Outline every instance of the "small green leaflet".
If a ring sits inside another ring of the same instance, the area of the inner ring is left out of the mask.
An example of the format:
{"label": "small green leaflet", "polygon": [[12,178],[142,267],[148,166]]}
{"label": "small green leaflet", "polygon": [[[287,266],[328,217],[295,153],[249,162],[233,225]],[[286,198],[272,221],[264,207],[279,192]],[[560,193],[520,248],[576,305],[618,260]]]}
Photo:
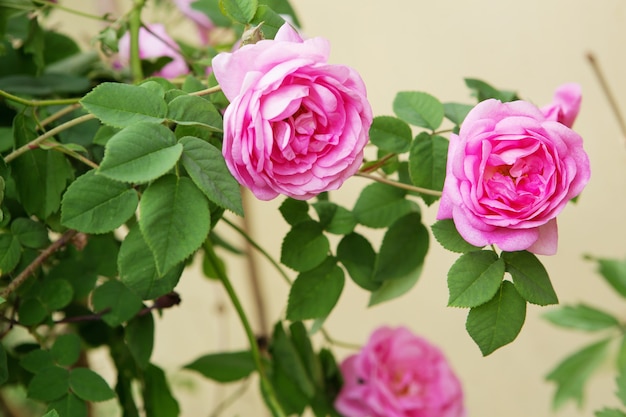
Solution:
{"label": "small green leaflet", "polygon": [[87,368],[74,368],[70,371],[69,378],[69,384],[74,394],[78,397],[86,401],[98,402],[108,400],[115,397],[115,393],[101,376],[97,373]]}
{"label": "small green leaflet", "polygon": [[527,301],[531,303],[543,306],[558,303],[558,298],[552,286],[548,273],[538,258],[532,253],[525,251],[518,251],[516,252],[502,252],[501,257],[505,262],[507,272],[512,276],[517,292]]}
{"label": "small green leaflet", "polygon": [[569,306],[564,306],[548,312],[543,315],[545,319],[558,326],[588,331],[594,331],[603,330],[612,327],[619,327],[619,322],[617,318],[610,314],[596,308],[583,304]]}
{"label": "small green leaflet", "polygon": [[448,305],[456,307],[476,307],[492,299],[500,287],[505,271],[505,265],[503,260],[493,251],[472,251],[464,254],[453,264],[448,273],[448,280],[449,296]]}
{"label": "small green leaflet", "polygon": [[312,221],[305,221],[297,224],[288,232],[283,241],[281,249],[281,262],[287,266],[297,271],[302,272],[310,270],[321,264],[326,258],[330,247],[328,239],[323,233],[323,229],[319,223]]}
{"label": "small green leaflet", "polygon": [[207,378],[220,382],[233,382],[247,377],[256,370],[256,367],[250,351],[237,351],[235,352],[225,352],[203,355],[185,366],[183,368],[195,371]]}
{"label": "small green leaflet", "polygon": [[426,128],[435,131],[441,124],[444,117],[444,106],[440,101],[431,95],[423,92],[406,91],[397,93],[393,103],[393,109],[395,114],[401,119],[410,124],[417,126]]}
{"label": "small green leaflet", "polygon": [[376,116],[373,120],[369,133],[370,137],[370,141],[380,149],[384,150],[391,153],[403,153],[408,151],[412,140],[412,132],[410,126],[403,120],[390,116]]}
{"label": "small green leaflet", "polygon": [[254,16],[257,10],[258,4],[258,0],[221,0],[218,2],[223,14],[242,24],[246,24],[250,22]]}

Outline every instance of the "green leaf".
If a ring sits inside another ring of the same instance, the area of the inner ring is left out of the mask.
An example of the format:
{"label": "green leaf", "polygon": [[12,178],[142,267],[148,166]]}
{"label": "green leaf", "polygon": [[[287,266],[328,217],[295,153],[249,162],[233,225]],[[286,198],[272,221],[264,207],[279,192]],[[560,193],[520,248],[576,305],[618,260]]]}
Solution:
{"label": "green leaf", "polygon": [[312,204],[317,213],[323,228],[329,233],[340,235],[345,235],[351,233],[357,225],[357,221],[352,212],[343,207],[329,201],[319,201]]}
{"label": "green leaf", "polygon": [[142,303],[140,298],[119,281],[113,280],[109,280],[95,289],[93,293],[92,300],[94,311],[98,313],[106,311],[102,318],[109,326],[113,327],[117,326],[130,319],[142,308]]}
{"label": "green leaf", "polygon": [[40,74],[43,69],[45,64],[44,59],[44,31],[40,26],[37,19],[29,19],[28,36],[23,45],[23,49],[25,53],[32,55],[32,58],[37,68],[37,73]]}
{"label": "green leaf", "polygon": [[503,102],[509,102],[517,99],[517,96],[515,92],[503,90],[499,90],[490,85],[483,81],[476,79],[466,78],[465,83],[467,87],[474,91],[474,94],[479,102],[492,98],[499,100]]}
{"label": "green leaf", "polygon": [[0,234],[0,275],[6,274],[12,271],[17,265],[21,256],[22,248],[17,237],[10,233]]}
{"label": "green leaf", "polygon": [[163,370],[153,365],[149,365],[144,374],[144,380],[145,382],[143,394],[146,417],[178,417],[180,411],[178,403],[172,395]]}
{"label": "green leaf", "polygon": [[86,402],[80,399],[72,393],[68,393],[70,394],[64,396],[57,400],[48,404],[48,410],[57,410],[59,417],[88,417],[88,408]]}
{"label": "green leaf", "polygon": [[73,286],[65,279],[47,279],[40,284],[39,283],[38,299],[50,314],[65,307],[72,301],[74,294]]}
{"label": "green leaf", "polygon": [[352,233],[345,236],[340,242],[337,248],[337,258],[343,265],[354,282],[361,287],[369,291],[374,291],[381,287],[381,282],[374,279],[374,271],[376,259],[376,253],[367,239],[361,235],[356,233]]}
{"label": "green leaf", "polygon": [[480,248],[470,244],[464,240],[457,230],[452,219],[447,219],[443,220],[439,220],[430,227],[436,240],[446,249],[453,252],[462,253],[479,250]]}
{"label": "green leaf", "polygon": [[118,181],[136,183],[144,183],[155,179],[165,174],[172,169],[182,154],[183,146],[177,143],[174,133],[163,125],[152,123],[138,123],[120,131],[108,141],[102,163],[98,169],[97,173]]}
{"label": "green leaf", "polygon": [[441,125],[444,115],[444,108],[442,103],[434,97],[425,92],[398,92],[393,102],[393,111],[399,118],[413,125],[430,129],[434,131]]}
{"label": "green leaf", "polygon": [[501,287],[492,300],[471,309],[467,317],[466,328],[469,334],[481,350],[483,356],[487,356],[497,349],[513,341],[521,331],[526,315],[526,302],[517,292],[511,282],[503,281]]}
{"label": "green leaf", "polygon": [[580,407],[583,401],[583,391],[585,383],[591,375],[604,360],[610,339],[605,339],[590,345],[568,356],[555,367],[546,377],[547,380],[554,381],[557,385],[557,389],[553,399],[553,408],[557,409],[564,405],[568,400],[575,400]]}
{"label": "green leaf", "polygon": [[168,105],[168,109],[167,118],[175,123],[183,125],[200,125],[217,132],[221,132],[223,128],[223,120],[220,114],[212,103],[198,96],[186,95],[182,95],[173,99]]}
{"label": "green leaf", "polygon": [[53,409],[49,411],[43,416],[41,417],[60,417],[56,409]]}
{"label": "green leaf", "polygon": [[622,405],[626,405],[626,374],[622,368],[620,371],[619,369],[618,375],[616,378],[617,391],[616,394]]}
{"label": "green leaf", "polygon": [[315,387],[313,382],[307,372],[306,368],[293,343],[287,335],[280,321],[275,325],[270,349],[270,352],[274,361],[277,365],[285,374],[292,383],[309,399],[313,397],[315,393]]}
{"label": "green leaf", "polygon": [[306,201],[293,199],[294,198],[286,198],[280,206],[279,210],[286,222],[292,226],[294,226],[299,223],[307,221],[312,221],[312,218],[308,215],[309,205]]}
{"label": "green leaf", "polygon": [[[425,132],[421,132],[415,139],[411,145],[409,156],[409,170],[411,179],[414,185],[431,190],[440,191],[443,189],[444,182],[446,175],[446,165],[448,149],[448,140],[440,136],[432,136]],[[420,197],[429,205],[436,201],[439,197],[434,196],[422,193]]]}
{"label": "green leaf", "polygon": [[378,289],[372,292],[368,304],[369,307],[391,300],[403,295],[411,289],[412,289],[418,280],[423,270],[423,264],[420,264],[418,267],[404,276],[384,281]]}
{"label": "green leaf", "polygon": [[237,381],[246,378],[252,373],[257,370],[250,351],[238,351],[236,352],[225,352],[203,355],[185,366],[183,368],[195,371],[209,379],[222,383]]}
{"label": "green leaf", "polygon": [[61,205],[61,222],[64,226],[78,230],[82,232],[95,234],[109,232],[114,230],[123,224],[135,213],[139,200],[137,192],[128,185],[115,181],[103,176],[95,174],[95,170],[91,170],[78,178],[69,186],[63,197]]}
{"label": "green leaf", "polygon": [[241,216],[244,216],[243,210],[240,187],[238,182],[233,178],[228,169],[221,153],[217,148],[207,142],[197,138],[188,136],[180,139],[179,143],[183,144],[182,163],[187,172],[196,185],[212,202]]}
{"label": "green leaf", "polygon": [[167,105],[163,97],[158,93],[148,88],[120,83],[106,82],[100,84],[89,93],[82,98],[80,102],[89,112],[93,114],[105,124],[115,127],[126,127],[135,125],[141,122],[161,123],[166,119],[167,111]]}
{"label": "green leaf", "polygon": [[55,361],[50,350],[36,349],[29,352],[22,357],[19,362],[19,365],[26,370],[32,373],[38,373],[43,369],[55,365]]}
{"label": "green leaf", "polygon": [[223,13],[239,23],[246,24],[250,22],[255,15],[258,5],[258,0],[220,0],[219,5]]}
{"label": "green leaf", "polygon": [[542,316],[555,325],[567,328],[571,328],[580,330],[591,331],[603,330],[612,327],[620,326],[617,318],[610,314],[590,306],[583,304],[579,304],[575,306],[564,306],[548,312]]}
{"label": "green leaf", "polygon": [[328,316],[336,304],[342,292],[345,280],[343,270],[336,264],[336,260],[329,256],[321,265],[309,271],[299,274],[291,287],[288,299],[286,318],[292,321],[311,319]]}
{"label": "green leaf", "polygon": [[392,224],[399,218],[411,212],[419,211],[419,207],[412,201],[405,199],[406,191],[389,185],[378,183],[373,183],[364,188],[356,202],[352,212],[360,224],[374,228],[381,228],[388,227]]}
{"label": "green leaf", "polygon": [[429,245],[429,237],[428,232],[421,222],[421,217],[419,213],[410,213],[395,221],[388,229],[383,239],[376,262],[376,266],[374,274],[374,280],[380,282],[405,277],[416,271],[419,266],[423,264]]}
{"label": "green leaf", "polygon": [[211,222],[208,202],[202,192],[186,177],[178,178],[172,175],[168,175],[151,184],[144,193],[141,202],[139,223],[144,238],[154,255],[158,272],[161,277],[190,255],[202,245],[209,232]]}
{"label": "green leaf", "polygon": [[297,271],[302,272],[311,270],[322,263],[326,258],[330,249],[329,241],[323,233],[321,225],[314,221],[307,221],[295,225],[287,234],[283,240],[281,250],[281,262],[285,265]]}
{"label": "green leaf", "polygon": [[500,287],[505,271],[505,266],[504,262],[497,254],[492,251],[475,251],[463,254],[452,266],[448,273],[448,280],[449,296],[448,305],[455,307],[476,307],[492,299]]}
{"label": "green leaf", "polygon": [[320,359],[314,351],[309,332],[301,320],[289,324],[289,332],[291,336],[291,341],[303,362],[309,376],[316,387],[324,387],[324,378],[322,366]]}
{"label": "green leaf", "polygon": [[61,366],[70,366],[74,364],[78,361],[81,351],[81,339],[76,333],[68,333],[58,336],[50,351],[52,357],[57,364]]}
{"label": "green leaf", "polygon": [[519,251],[515,252],[503,252],[501,255],[506,264],[506,270],[512,276],[517,292],[529,302],[535,304],[543,306],[551,304],[558,304],[558,299],[550,281],[549,275],[539,259],[532,253],[525,251]]}
{"label": "green leaf", "polygon": [[391,116],[379,116],[374,118],[369,131],[370,141],[376,146],[381,149],[391,153],[403,153],[408,151],[410,147],[412,138],[412,132],[410,126],[402,120]]}
{"label": "green leaf", "polygon": [[129,232],[121,245],[117,260],[120,276],[120,280],[132,291],[145,300],[154,299],[173,290],[180,278],[184,266],[182,263],[173,268],[161,277],[158,273],[155,260],[151,250],[145,241],[138,224],[130,228]]}
{"label": "green leaf", "polygon": [[618,409],[613,409],[605,408],[603,409],[594,413],[595,417],[626,417],[626,413]]}
{"label": "green leaf", "polygon": [[105,401],[114,398],[115,394],[104,379],[97,373],[87,368],[74,368],[70,371],[69,378],[70,387],[76,396],[86,401],[91,401],[96,402]]}
{"label": "green leaf", "polygon": [[265,38],[268,39],[274,39],[278,31],[285,21],[281,15],[277,13],[271,8],[264,4],[260,4],[257,9],[255,14],[250,23],[252,25],[258,25],[262,23],[261,29]]}
{"label": "green leaf", "polygon": [[139,368],[144,369],[148,366],[153,349],[154,343],[154,320],[151,313],[147,313],[130,319],[125,327],[125,339],[129,349]]}
{"label": "green leaf", "polygon": [[465,118],[469,112],[474,106],[465,104],[455,103],[450,102],[450,103],[443,103],[445,117],[454,123],[455,125],[460,126]]}
{"label": "green leaf", "polygon": [[602,276],[622,297],[626,297],[626,260],[598,259],[597,262],[599,267],[598,271]]}
{"label": "green leaf", "polygon": [[27,392],[29,398],[46,402],[49,402],[60,398],[68,393],[69,387],[69,370],[56,366],[50,366],[40,370],[39,372],[34,375],[29,384]]}
{"label": "green leaf", "polygon": [[275,12],[281,15],[286,15],[290,17],[295,27],[302,27],[297,16],[289,1],[287,0],[264,0],[262,5],[265,5]]}
{"label": "green leaf", "polygon": [[21,325],[28,326],[35,325],[40,323],[47,317],[49,313],[39,300],[34,298],[30,298],[23,301],[20,305],[18,311],[19,320]]}
{"label": "green leaf", "polygon": [[46,227],[42,223],[26,218],[16,218],[11,224],[11,232],[17,239],[22,246],[35,249],[39,249],[44,247],[49,244],[48,231]]}

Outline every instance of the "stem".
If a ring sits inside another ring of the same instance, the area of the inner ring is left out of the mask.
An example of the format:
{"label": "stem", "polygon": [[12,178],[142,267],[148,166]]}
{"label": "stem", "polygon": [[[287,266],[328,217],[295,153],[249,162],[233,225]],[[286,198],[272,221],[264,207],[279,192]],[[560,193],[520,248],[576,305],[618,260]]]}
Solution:
{"label": "stem", "polygon": [[206,89],[191,93],[188,95],[200,96],[209,95],[221,91],[221,87],[219,85],[215,85],[217,86],[210,87]]}
{"label": "stem", "polygon": [[601,69],[600,66],[595,57],[592,53],[588,53],[587,58],[593,70],[608,101],[611,109],[618,123],[622,135],[626,140],[626,123],[615,98]]}
{"label": "stem", "polygon": [[423,188],[406,184],[391,180],[381,177],[362,172],[356,172],[355,176],[366,178],[385,184],[393,186],[399,188],[420,193],[439,197],[442,196],[442,192],[440,191]]}
{"label": "stem", "polygon": [[238,297],[228,277],[222,268],[211,245],[206,245],[205,252],[207,259],[211,264],[223,285],[240,319],[250,346],[251,353],[261,381],[261,390],[265,393],[267,403],[274,416],[279,417],[287,417],[282,409],[275,396],[273,387],[267,377],[265,373],[260,353],[256,339],[244,310]]}
{"label": "stem", "polygon": [[98,169],[99,165],[87,158],[77,152],[73,151],[62,146],[62,145],[55,142],[49,149],[55,150],[63,153],[77,160],[94,169]]}
{"label": "stem", "polygon": [[139,34],[141,26],[141,11],[145,4],[145,0],[134,0],[134,6],[130,14],[129,22],[130,30],[130,62],[131,70],[135,83],[140,82],[143,78],[143,71],[141,65],[141,59],[139,53]]}
{"label": "stem", "polygon": [[230,395],[218,404],[215,408],[211,413],[209,417],[217,417],[227,408],[231,405],[235,403],[245,392],[248,388],[250,384],[250,379],[247,379],[242,382],[240,387]]}
{"label": "stem", "polygon": [[87,18],[106,22],[113,23],[116,21],[105,16],[101,16],[95,15],[77,10],[66,7],[56,3],[49,0],[32,0],[35,4],[47,5],[51,7],[56,8],[60,10],[83,17]]}
{"label": "stem", "polygon": [[79,103],[75,103],[75,104],[70,105],[60,110],[46,118],[39,123],[40,126],[43,127],[53,122],[66,115],[79,108],[80,108],[80,104]]}
{"label": "stem", "polygon": [[374,165],[364,167],[360,172],[364,173],[368,173],[373,172],[377,170],[383,166],[387,161],[397,155],[396,153],[390,153],[381,158],[373,164]]}
{"label": "stem", "polygon": [[327,331],[323,328],[321,328],[320,331],[327,342],[335,346],[349,349],[358,351],[361,350],[361,346],[354,344],[346,342],[339,341],[332,338]]}
{"label": "stem", "polygon": [[28,100],[12,94],[3,90],[0,90],[0,96],[4,97],[9,100],[13,101],[26,106],[35,107],[39,107],[57,105],[64,105],[75,104],[79,102],[80,98],[57,99],[41,100]]}
{"label": "stem", "polygon": [[46,140],[61,132],[81,123],[95,118],[95,116],[91,114],[86,114],[62,124],[41,135],[32,141],[12,152],[4,158],[4,159],[7,164],[16,158],[30,150],[35,149]]}
{"label": "stem", "polygon": [[44,250],[14,279],[10,283],[0,294],[0,297],[7,299],[9,295],[23,284],[39,266],[41,266],[47,259],[49,257],[68,243],[78,232],[75,230],[70,229],[63,234],[58,240],[54,242]]}

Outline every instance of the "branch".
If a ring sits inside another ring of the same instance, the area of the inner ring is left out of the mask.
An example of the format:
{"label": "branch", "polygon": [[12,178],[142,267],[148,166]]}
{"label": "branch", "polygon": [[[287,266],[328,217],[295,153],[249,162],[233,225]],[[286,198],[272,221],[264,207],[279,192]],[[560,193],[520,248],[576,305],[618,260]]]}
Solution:
{"label": "branch", "polygon": [[369,174],[362,172],[356,172],[355,176],[366,178],[385,184],[390,185],[395,187],[428,195],[440,197],[442,196],[442,191],[433,190],[415,186],[410,185],[387,179],[382,177]]}
{"label": "branch", "polygon": [[191,93],[188,95],[200,96],[209,95],[221,91],[221,87],[219,85],[215,85],[217,86],[210,87],[206,89]]}
{"label": "branch", "polygon": [[26,106],[34,107],[38,107],[58,105],[68,105],[75,104],[79,102],[80,98],[59,99],[41,100],[28,100],[14,95],[3,90],[0,90],[0,96],[4,97],[9,100],[19,103]]}

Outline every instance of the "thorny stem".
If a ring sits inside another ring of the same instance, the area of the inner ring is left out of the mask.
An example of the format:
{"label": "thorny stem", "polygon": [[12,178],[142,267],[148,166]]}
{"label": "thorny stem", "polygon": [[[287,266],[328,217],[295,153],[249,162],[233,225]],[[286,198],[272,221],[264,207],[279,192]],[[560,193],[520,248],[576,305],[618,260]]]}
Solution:
{"label": "thorny stem", "polygon": [[29,107],[40,107],[58,105],[64,105],[77,104],[80,98],[57,99],[41,100],[28,100],[14,95],[3,90],[0,90],[0,96],[4,97],[7,99]]}
{"label": "thorny stem", "polygon": [[626,122],[621,112],[618,104],[601,69],[599,64],[596,59],[593,53],[588,53],[587,58],[592,68],[609,103],[610,108],[613,112],[618,124],[623,137],[626,141]]}
{"label": "thorny stem", "polygon": [[443,195],[441,191],[433,190],[415,186],[410,185],[387,179],[379,176],[373,175],[363,172],[356,172],[355,176],[366,178],[385,184],[393,186],[399,188],[420,193],[439,197]]}
{"label": "thorny stem", "polygon": [[287,417],[276,398],[273,387],[268,379],[264,369],[258,345],[248,319],[240,301],[228,277],[222,268],[212,247],[213,246],[207,245],[205,252],[207,259],[211,264],[218,277],[222,283],[241,321],[249,343],[252,357],[261,380],[261,389],[265,394],[267,403],[274,417]]}
{"label": "thorny stem", "polygon": [[100,16],[65,7],[49,0],[32,0],[35,4],[47,5],[60,10],[83,17],[96,20],[113,23],[116,21],[106,16]]}
{"label": "thorny stem", "polygon": [[8,164],[16,158],[30,150],[35,149],[46,140],[67,129],[84,122],[95,118],[95,116],[91,114],[86,114],[62,124],[41,135],[32,141],[12,152],[4,158],[5,162]]}
{"label": "thorny stem", "polygon": [[54,242],[39,254],[16,278],[12,280],[6,288],[0,293],[0,297],[7,299],[9,295],[23,284],[39,266],[43,264],[47,259],[49,257],[64,246],[68,244],[74,236],[78,233],[76,230],[70,229],[63,234],[58,240]]}

